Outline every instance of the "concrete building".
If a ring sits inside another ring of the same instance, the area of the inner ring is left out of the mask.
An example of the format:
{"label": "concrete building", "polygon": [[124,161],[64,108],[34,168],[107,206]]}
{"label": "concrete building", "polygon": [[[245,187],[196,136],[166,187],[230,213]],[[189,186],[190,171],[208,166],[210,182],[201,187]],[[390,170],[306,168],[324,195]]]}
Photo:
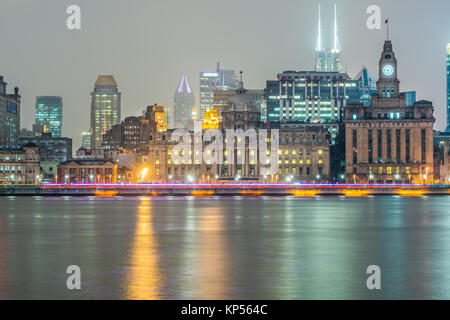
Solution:
{"label": "concrete building", "polygon": [[47,133],[51,133],[53,137],[61,137],[61,133],[63,120],[63,101],[61,96],[36,96],[35,113],[35,119],[36,123],[42,128],[42,132]]}
{"label": "concrete building", "polygon": [[173,118],[173,126],[169,126],[172,128],[186,128],[188,121],[192,119],[192,112],[195,106],[195,97],[193,92],[188,82],[187,78],[184,74],[176,91],[174,95]]}
{"label": "concrete building", "polygon": [[39,152],[37,147],[31,144],[20,146],[0,146],[0,185],[38,185],[40,182],[40,167]]}
{"label": "concrete building", "polygon": [[7,84],[4,80],[3,76],[0,76],[0,145],[15,145],[18,143],[20,128],[20,111],[21,97],[19,94],[19,90],[16,86],[14,89],[14,94],[7,94]]}
{"label": "concrete building", "polygon": [[[251,98],[255,103],[261,115],[259,120],[266,123],[267,117],[267,110],[265,94],[264,88],[260,90],[256,89],[249,89],[245,91]],[[220,118],[222,109],[227,105],[228,101],[238,94],[238,89],[233,90],[215,90],[214,93],[213,105],[213,109],[217,110]]]}
{"label": "concrete building", "polygon": [[58,183],[73,184],[83,184],[96,183],[100,184],[111,183],[118,183],[118,166],[110,160],[102,160],[98,159],[92,160],[85,159],[81,160],[76,159],[72,159],[58,165]]}
{"label": "concrete building", "polygon": [[435,120],[433,116],[433,106],[431,102],[425,101],[419,101],[409,108],[406,104],[406,96],[400,93],[400,82],[397,76],[397,62],[391,41],[387,40],[384,44],[379,64],[379,79],[377,83],[377,94],[372,96],[372,105],[368,108],[361,103],[349,104],[345,109],[344,121],[345,125],[346,177],[347,182],[368,183],[428,183],[433,181],[433,127]]}
{"label": "concrete building", "polygon": [[156,132],[163,132],[167,131],[167,124],[165,116],[165,110],[163,106],[156,105],[148,106],[143,116],[137,117],[134,116],[128,117],[118,125],[114,125],[107,133],[103,135],[102,141],[103,139],[102,145],[105,151],[116,150],[120,150],[126,152],[136,153],[140,151],[142,147],[147,144],[150,134]]}
{"label": "concrete building", "polygon": [[94,90],[91,94],[91,148],[100,148],[102,145],[102,136],[115,125],[120,123],[121,117],[121,94],[118,90],[117,83],[112,75],[101,75],[96,79]]}
{"label": "concrete building", "polygon": [[31,138],[20,138],[19,143],[23,145],[29,144],[33,144],[39,149],[40,159],[43,162],[63,162],[68,160],[72,158],[72,139],[63,137],[53,137],[51,133],[43,133],[42,136],[38,136]]}

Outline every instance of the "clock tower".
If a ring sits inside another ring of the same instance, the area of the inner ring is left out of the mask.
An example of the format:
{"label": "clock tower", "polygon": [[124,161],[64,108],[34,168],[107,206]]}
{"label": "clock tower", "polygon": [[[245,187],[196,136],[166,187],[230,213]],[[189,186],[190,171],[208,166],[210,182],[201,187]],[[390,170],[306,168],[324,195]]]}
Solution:
{"label": "clock tower", "polygon": [[397,77],[397,60],[393,51],[392,44],[391,40],[386,40],[384,44],[383,50],[379,64],[379,79],[377,82],[378,98],[398,98],[400,93],[399,88],[400,82]]}

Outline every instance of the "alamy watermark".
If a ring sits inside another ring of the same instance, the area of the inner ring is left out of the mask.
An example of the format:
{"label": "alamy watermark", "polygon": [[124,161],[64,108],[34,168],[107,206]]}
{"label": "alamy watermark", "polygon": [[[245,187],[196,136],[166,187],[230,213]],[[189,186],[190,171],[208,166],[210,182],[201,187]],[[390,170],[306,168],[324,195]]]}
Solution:
{"label": "alamy watermark", "polygon": [[67,29],[72,30],[80,30],[81,28],[81,8],[77,5],[71,5],[67,7],[66,12],[69,16],[66,21],[66,23]]}
{"label": "alamy watermark", "polygon": [[[201,125],[201,121],[196,121],[194,125],[194,133],[182,128],[176,130],[172,133],[171,140],[178,142],[171,152],[171,159],[174,164],[189,163],[198,165],[204,163],[211,165],[215,164],[224,165],[245,164],[256,165],[259,163],[261,175],[274,175],[278,173],[279,129],[271,129],[269,138],[267,129],[249,129],[245,131],[241,129],[234,130],[230,129],[225,130],[225,138],[221,130],[215,129],[208,129],[203,131]],[[203,148],[203,143],[208,144]]]}

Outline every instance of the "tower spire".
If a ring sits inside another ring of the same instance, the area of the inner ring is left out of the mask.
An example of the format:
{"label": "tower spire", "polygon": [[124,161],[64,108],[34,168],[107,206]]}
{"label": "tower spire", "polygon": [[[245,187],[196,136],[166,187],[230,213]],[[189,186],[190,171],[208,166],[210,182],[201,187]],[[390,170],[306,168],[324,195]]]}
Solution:
{"label": "tower spire", "polygon": [[337,30],[337,6],[335,2],[334,7],[334,51],[336,52],[340,51],[340,47],[338,39]]}
{"label": "tower spire", "polygon": [[316,51],[320,51],[322,50],[321,43],[321,7],[319,3],[319,8],[318,25],[318,38],[316,47]]}

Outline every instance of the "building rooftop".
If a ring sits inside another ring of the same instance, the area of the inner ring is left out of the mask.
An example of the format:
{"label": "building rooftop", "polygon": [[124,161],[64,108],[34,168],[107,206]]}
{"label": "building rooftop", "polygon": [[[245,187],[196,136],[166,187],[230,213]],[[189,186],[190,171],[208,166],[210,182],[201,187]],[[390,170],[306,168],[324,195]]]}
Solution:
{"label": "building rooftop", "polygon": [[96,87],[101,86],[112,86],[116,87],[118,85],[115,79],[112,75],[99,75],[95,83],[95,85]]}

